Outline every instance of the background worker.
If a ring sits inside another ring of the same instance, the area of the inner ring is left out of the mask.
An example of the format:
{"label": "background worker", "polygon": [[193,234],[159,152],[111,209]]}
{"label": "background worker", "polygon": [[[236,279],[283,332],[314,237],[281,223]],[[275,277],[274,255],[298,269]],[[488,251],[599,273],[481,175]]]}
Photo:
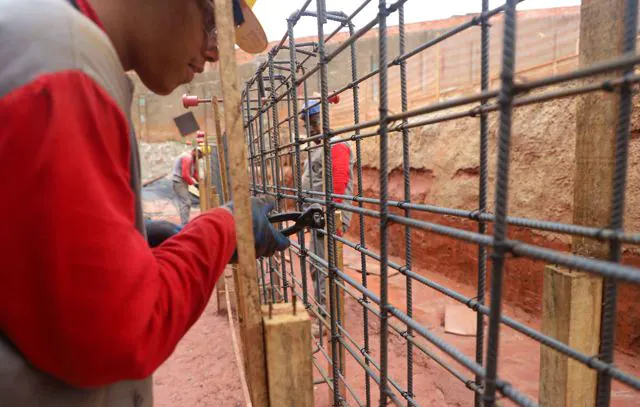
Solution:
{"label": "background worker", "polygon": [[[152,373],[171,355],[179,341],[202,314],[216,283],[236,249],[235,221],[230,206],[205,212],[187,224],[184,229],[151,250],[146,240],[140,193],[140,167],[136,138],[130,125],[133,88],[125,72],[133,70],[150,90],[165,96],[203,71],[205,62],[217,60],[212,2],[203,0],[0,0],[0,178],[3,188],[24,199],[0,199],[0,406],[152,407]],[[257,256],[268,256],[289,246],[288,240],[273,228],[266,217],[274,204],[255,198],[251,202]],[[247,52],[260,52],[267,47],[266,37],[244,0],[227,0],[236,3],[236,43]],[[21,168],[20,178],[11,176],[15,168]],[[27,154],[31,158],[26,166],[23,159]]]}
{"label": "background worker", "polygon": [[[339,142],[331,145],[333,193],[341,195],[353,195],[353,176],[354,158],[348,142]],[[302,189],[318,192],[325,192],[323,166],[324,156],[323,147],[311,149],[310,158],[303,164]],[[321,134],[321,124],[320,103],[317,99],[306,103],[303,107],[301,114],[305,127],[308,121],[307,133],[312,137]],[[311,271],[316,299],[321,306],[326,305],[326,273],[318,266],[312,263]],[[312,229],[311,250],[318,256],[325,259],[325,236]],[[342,211],[342,229],[337,231],[338,235],[343,235],[349,228],[353,212],[347,211]],[[315,145],[319,145],[323,139],[312,140]],[[307,197],[318,199],[318,195],[306,194]],[[334,197],[333,201],[340,203],[342,199]]]}
{"label": "background worker", "polygon": [[185,152],[176,158],[172,171],[173,189],[176,195],[175,201],[179,213],[182,227],[189,222],[192,199],[187,187],[190,185],[197,185],[199,180],[198,171],[198,159],[201,159],[203,154],[200,148],[194,148],[189,152]]}

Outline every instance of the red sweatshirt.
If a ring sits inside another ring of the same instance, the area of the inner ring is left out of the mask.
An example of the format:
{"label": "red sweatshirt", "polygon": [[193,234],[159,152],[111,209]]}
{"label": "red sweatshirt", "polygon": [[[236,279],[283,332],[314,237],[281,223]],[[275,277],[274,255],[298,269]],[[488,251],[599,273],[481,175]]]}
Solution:
{"label": "red sweatshirt", "polygon": [[[179,234],[152,251],[135,225],[134,192],[131,187],[129,127],[125,114],[100,85],[83,72],[71,70],[42,74],[0,98],[0,175],[5,193],[0,205],[0,329],[35,367],[75,386],[99,386],[126,379],[139,379],[149,376],[173,351],[177,343],[203,312],[217,280],[235,249],[236,241],[233,217],[227,210],[216,209],[195,219]],[[86,1],[78,0],[81,10],[99,24]],[[20,176],[15,176],[15,168],[21,168]]]}
{"label": "red sweatshirt", "polygon": [[198,165],[193,163],[193,157],[192,153],[184,153],[178,157],[174,165],[174,180],[181,180],[189,185],[193,185],[194,183],[198,182],[199,178],[198,173]]}

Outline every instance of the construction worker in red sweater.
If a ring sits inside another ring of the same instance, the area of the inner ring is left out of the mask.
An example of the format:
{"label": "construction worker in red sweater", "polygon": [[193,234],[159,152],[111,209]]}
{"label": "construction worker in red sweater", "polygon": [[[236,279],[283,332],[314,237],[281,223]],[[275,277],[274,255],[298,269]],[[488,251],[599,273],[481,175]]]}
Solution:
{"label": "construction worker in red sweater", "polygon": [[194,148],[189,152],[185,152],[176,158],[172,171],[172,175],[173,189],[176,195],[176,204],[179,213],[182,227],[189,222],[192,199],[187,187],[190,185],[197,185],[199,177],[197,159],[202,159],[202,150],[199,148]]}
{"label": "construction worker in red sweater", "polygon": [[[347,142],[340,142],[331,145],[332,177],[333,193],[341,195],[353,195],[353,169],[355,161],[350,147]],[[303,191],[325,192],[324,183],[323,163],[324,157],[323,148],[319,147],[311,149],[308,160],[303,163],[303,173],[301,181]],[[321,113],[319,101],[313,100],[304,105],[301,112],[304,127],[308,124],[307,133],[312,137],[321,134]],[[314,265],[312,260],[311,272],[316,300],[321,307],[326,306],[326,276],[327,272],[318,266]],[[312,229],[311,234],[311,250],[318,256],[326,260],[325,255],[325,240],[324,235]],[[342,211],[342,228],[335,231],[339,235],[343,235],[349,228],[353,212],[347,211]],[[317,199],[324,199],[323,196],[306,193],[306,197]],[[317,146],[323,141],[318,139],[312,142]],[[319,332],[314,324],[314,336],[318,336]],[[334,202],[343,203],[341,198],[333,198]],[[320,308],[320,315],[324,314]]]}
{"label": "construction worker in red sweater", "polygon": [[[130,118],[133,87],[125,72],[134,71],[149,89],[164,96],[202,71],[206,62],[218,59],[211,0],[0,0],[0,177],[4,190],[21,199],[0,199],[0,406],[152,407],[152,373],[170,356],[179,341],[203,312],[215,284],[237,248],[232,206],[211,210],[192,220],[179,232],[151,249],[146,239],[140,196],[140,172],[137,145]],[[257,256],[267,256],[288,246],[288,240],[269,223],[267,215],[273,204],[253,198],[252,211]],[[247,52],[261,52],[268,43],[246,0],[233,0],[237,44]]]}

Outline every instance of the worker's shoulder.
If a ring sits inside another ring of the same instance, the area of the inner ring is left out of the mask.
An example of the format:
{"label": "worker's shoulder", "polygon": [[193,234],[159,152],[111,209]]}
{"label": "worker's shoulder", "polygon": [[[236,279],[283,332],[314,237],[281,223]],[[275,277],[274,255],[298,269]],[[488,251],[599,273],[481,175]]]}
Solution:
{"label": "worker's shoulder", "polygon": [[0,40],[3,44],[0,48],[0,97],[31,82],[42,75],[71,70],[81,71],[88,75],[109,93],[123,109],[127,108],[127,92],[129,85],[118,57],[109,39],[103,31],[64,0],[0,0]]}

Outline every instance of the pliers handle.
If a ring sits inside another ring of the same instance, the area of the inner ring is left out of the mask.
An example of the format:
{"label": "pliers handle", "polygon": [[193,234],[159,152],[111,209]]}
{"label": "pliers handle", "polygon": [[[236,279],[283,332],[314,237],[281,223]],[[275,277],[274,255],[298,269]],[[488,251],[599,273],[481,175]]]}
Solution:
{"label": "pliers handle", "polygon": [[280,232],[286,236],[290,236],[302,230],[307,227],[314,229],[321,229],[325,227],[325,219],[323,210],[318,206],[312,206],[301,212],[289,212],[276,214],[269,217],[269,221],[272,223],[277,223],[287,221],[294,221],[295,224],[280,231]]}

